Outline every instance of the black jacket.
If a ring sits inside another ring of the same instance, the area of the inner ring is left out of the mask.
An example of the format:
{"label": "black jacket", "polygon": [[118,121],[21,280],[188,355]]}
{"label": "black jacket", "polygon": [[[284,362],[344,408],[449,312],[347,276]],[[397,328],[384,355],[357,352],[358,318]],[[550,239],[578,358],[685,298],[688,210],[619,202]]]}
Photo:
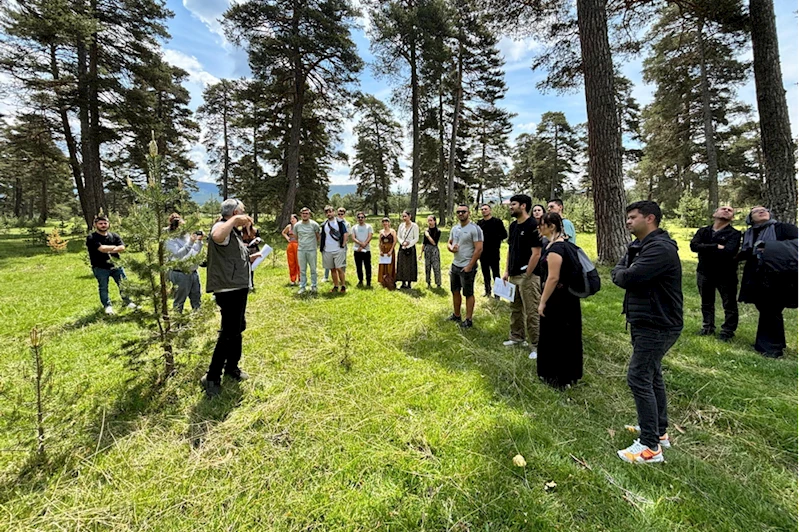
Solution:
{"label": "black jacket", "polygon": [[657,229],[645,237],[642,241],[636,240],[629,244],[627,252],[612,270],[612,279],[615,284],[626,290],[623,311],[629,324],[663,329],[681,329],[683,325],[683,304],[681,263],[677,252],[679,248],[666,231]]}
{"label": "black jacket", "polygon": [[[345,243],[344,234],[348,233],[346,222],[333,218],[337,221],[339,234],[339,241],[338,239],[339,248],[345,248]],[[326,220],[321,226],[321,237],[319,245],[320,247],[320,252],[325,252],[325,241],[324,224],[330,224],[330,220]]]}
{"label": "black jacket", "polygon": [[[767,283],[759,266],[759,260],[753,249],[742,249],[737,258],[745,263],[741,281],[741,288],[738,301],[755,304],[763,302],[773,303],[780,307],[795,307],[796,295],[796,276],[783,276],[792,283],[784,285],[781,290],[772,283]],[[778,222],[775,226],[776,241],[796,240],[798,236],[797,226],[789,223]],[[753,238],[753,242],[757,241],[760,230],[753,228],[746,230],[758,233]]]}
{"label": "black jacket", "polygon": [[[691,242],[690,249],[698,254],[698,261],[697,272],[711,277],[728,277],[737,276],[737,268],[738,264],[736,257],[741,243],[742,233],[730,225],[714,233],[712,225],[698,229]],[[724,245],[724,249],[717,248],[719,244]]]}

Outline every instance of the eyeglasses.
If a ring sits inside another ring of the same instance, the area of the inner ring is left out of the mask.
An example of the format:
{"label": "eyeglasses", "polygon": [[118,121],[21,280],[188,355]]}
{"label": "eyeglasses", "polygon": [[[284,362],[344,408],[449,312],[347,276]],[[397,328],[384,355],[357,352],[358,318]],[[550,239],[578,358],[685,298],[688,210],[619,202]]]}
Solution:
{"label": "eyeglasses", "polygon": [[325,213],[332,212],[334,211],[331,209],[325,209],[324,213],[325,211]]}
{"label": "eyeglasses", "polygon": [[458,214],[465,214],[469,212],[466,210],[459,210],[455,212]]}
{"label": "eyeglasses", "polygon": [[357,219],[364,219],[364,217],[362,216],[358,216]]}
{"label": "eyeglasses", "polygon": [[755,209],[750,212],[753,214],[757,214],[764,213],[768,212],[767,209]]}
{"label": "eyeglasses", "polygon": [[346,214],[346,211],[338,211],[338,214],[342,215]]}

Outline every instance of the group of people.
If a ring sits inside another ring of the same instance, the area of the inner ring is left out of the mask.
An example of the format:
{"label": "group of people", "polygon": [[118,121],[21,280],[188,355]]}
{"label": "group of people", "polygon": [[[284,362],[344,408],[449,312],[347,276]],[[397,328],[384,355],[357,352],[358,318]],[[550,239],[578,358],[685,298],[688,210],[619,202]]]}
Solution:
{"label": "group of people", "polygon": [[[511,304],[509,335],[503,345],[530,347],[529,359],[537,359],[537,376],[553,387],[565,389],[583,377],[582,317],[579,297],[569,290],[569,280],[582,272],[576,249],[574,225],[563,217],[561,200],[549,201],[547,213],[526,194],[511,196],[509,210],[514,220],[506,231],[502,221],[492,216],[490,205],[481,206],[482,219],[474,224],[467,204],[456,207],[457,224],[451,230],[446,248],[453,256],[449,279],[454,312],[447,318],[465,328],[473,327],[474,289],[477,261],[481,262],[487,297],[491,295],[491,278],[499,278],[499,246],[507,237],[509,249],[501,282],[516,285],[516,295]],[[661,371],[662,358],[678,339],[683,329],[682,271],[676,243],[660,226],[662,211],[655,201],[639,201],[626,206],[626,225],[634,239],[611,272],[612,282],[625,290],[623,309],[631,333],[632,351],[626,378],[636,405],[638,423],[628,427],[641,435],[634,443],[616,454],[631,463],[663,462],[663,448],[669,448],[666,390]],[[797,306],[797,226],[772,220],[769,211],[760,205],[750,210],[744,236],[730,225],[735,211],[725,205],[715,211],[713,224],[699,229],[691,242],[691,249],[698,253],[697,281],[702,301],[703,325],[699,335],[713,335],[715,291],[721,292],[725,316],[719,339],[729,341],[734,335],[738,321],[736,295],[738,262],[745,262],[739,301],[755,304],[760,314],[754,349],[769,357],[780,357],[786,345],[782,309]],[[237,382],[249,377],[239,366],[248,294],[252,288],[251,263],[261,254],[250,247],[241,228],[253,228],[241,202],[230,198],[222,203],[220,219],[211,227],[208,242],[206,292],[213,293],[221,314],[221,326],[209,369],[201,381],[209,398],[220,393],[222,375]],[[291,281],[305,293],[309,267],[312,292],[317,288],[316,259],[318,246],[325,268],[330,270],[334,292],[346,292],[347,241],[352,240],[359,284],[371,285],[371,242],[375,234],[361,211],[352,227],[344,218],[346,210],[327,207],[322,225],[310,219],[311,211],[305,207],[282,232],[295,256],[289,256]],[[385,217],[378,238],[380,284],[394,290],[398,281],[408,289],[417,279],[416,245],[422,236],[427,284],[441,285],[439,242],[441,233],[431,215],[423,235],[406,210],[397,229]],[[170,219],[168,250],[175,264],[169,275],[175,287],[175,308],[181,311],[187,297],[194,308],[199,306],[199,277],[191,259],[202,250],[205,234],[180,232],[182,220],[176,213]],[[106,216],[95,218],[95,231],[86,240],[105,312],[113,312],[108,296],[108,279],[124,280],[124,271],[108,260],[126,249],[119,235],[110,232]]]}

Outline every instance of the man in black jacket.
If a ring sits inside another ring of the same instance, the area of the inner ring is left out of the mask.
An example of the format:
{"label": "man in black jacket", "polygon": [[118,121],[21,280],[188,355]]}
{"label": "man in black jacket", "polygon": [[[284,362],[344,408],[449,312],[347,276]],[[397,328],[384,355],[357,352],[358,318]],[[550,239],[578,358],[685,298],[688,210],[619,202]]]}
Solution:
{"label": "man in black jacket", "polygon": [[697,283],[700,295],[703,324],[699,334],[703,336],[715,334],[715,302],[717,289],[721,297],[725,316],[719,337],[723,342],[733,339],[738,323],[737,287],[738,283],[736,255],[740,246],[741,232],[730,225],[735,210],[729,206],[720,206],[713,215],[714,224],[698,229],[690,244],[690,249],[698,254]]}
{"label": "man in black jacket", "polygon": [[619,458],[632,463],[654,463],[664,461],[662,447],[669,447],[666,391],[661,370],[661,360],[679,337],[683,326],[683,297],[681,283],[682,272],[676,244],[659,226],[662,214],[658,205],[651,201],[638,201],[627,206],[627,227],[636,238],[628,247],[627,252],[612,271],[613,282],[626,290],[623,311],[630,326],[633,350],[626,378],[635,400],[641,437],[629,447],[618,451]]}

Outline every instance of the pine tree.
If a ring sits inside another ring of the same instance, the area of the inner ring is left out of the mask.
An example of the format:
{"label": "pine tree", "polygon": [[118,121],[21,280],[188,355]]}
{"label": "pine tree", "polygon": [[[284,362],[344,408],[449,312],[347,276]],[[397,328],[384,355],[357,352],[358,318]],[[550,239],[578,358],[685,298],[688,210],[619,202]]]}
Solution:
{"label": "pine tree", "polygon": [[197,115],[204,127],[204,137],[201,139],[209,156],[208,160],[210,168],[219,176],[218,183],[223,200],[229,197],[228,189],[234,144],[234,135],[232,123],[236,116],[235,98],[239,83],[235,81],[224,79],[217,83],[207,86],[203,92],[203,103],[197,110]]}

